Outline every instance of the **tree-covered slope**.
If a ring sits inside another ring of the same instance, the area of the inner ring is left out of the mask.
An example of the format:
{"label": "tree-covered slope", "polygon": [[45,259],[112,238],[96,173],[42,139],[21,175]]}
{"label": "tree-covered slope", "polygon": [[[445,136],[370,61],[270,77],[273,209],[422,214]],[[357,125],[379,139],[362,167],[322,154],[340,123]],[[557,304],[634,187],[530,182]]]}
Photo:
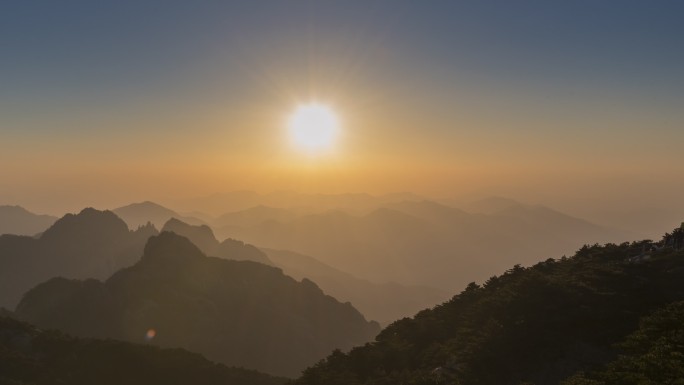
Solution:
{"label": "tree-covered slope", "polygon": [[110,340],[77,339],[56,331],[42,331],[28,324],[5,317],[0,317],[0,384],[45,384],[84,385],[88,384],[111,385],[157,385],[217,384],[226,385],[278,385],[284,383],[283,379],[240,368],[230,368],[220,364],[213,363],[198,354],[179,349],[162,349],[155,347]]}
{"label": "tree-covered slope", "polygon": [[491,278],[482,286],[473,283],[446,303],[418,314],[414,318],[399,320],[382,331],[374,342],[354,349],[347,354],[336,352],[307,371],[295,384],[300,385],[409,384],[538,384],[556,384],[581,371],[597,369],[614,360],[621,351],[620,343],[638,328],[639,319],[668,304],[684,299],[684,252],[673,237],[669,235],[656,245],[649,241],[631,243],[585,246],[572,257],[545,261],[528,268],[516,266],[500,276]]}
{"label": "tree-covered slope", "polygon": [[611,384],[630,385],[643,385],[684,384],[684,301],[679,301],[665,307],[646,317],[641,321],[638,329],[627,337],[625,341],[619,344],[620,354],[617,358],[604,367],[587,374],[582,373],[562,383],[565,385],[607,385]]}
{"label": "tree-covered slope", "polygon": [[182,347],[202,354],[212,360],[230,365],[241,366],[277,375],[296,376],[305,368],[325,356],[335,348],[348,349],[371,340],[380,329],[377,323],[368,321],[348,303],[341,303],[324,293],[312,282],[306,279],[300,282],[283,274],[280,269],[249,261],[237,261],[206,256],[186,238],[164,231],[158,236],[150,238],[140,262],[116,273],[105,282],[90,280],[83,281],[54,278],[29,291],[17,307],[17,315],[40,327],[58,329],[77,336],[113,338],[142,343],[152,329],[155,335],[151,343],[166,347]]}

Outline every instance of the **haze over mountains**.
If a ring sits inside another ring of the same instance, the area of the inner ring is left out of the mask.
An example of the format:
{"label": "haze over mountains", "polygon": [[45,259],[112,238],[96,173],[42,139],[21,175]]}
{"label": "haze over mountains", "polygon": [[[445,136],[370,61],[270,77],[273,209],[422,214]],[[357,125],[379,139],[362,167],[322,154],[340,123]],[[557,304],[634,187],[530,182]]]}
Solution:
{"label": "haze over mountains", "polygon": [[504,273],[489,279],[481,285],[473,283],[447,303],[421,312],[411,319],[399,320],[383,330],[372,344],[358,347],[347,353],[334,352],[322,363],[309,369],[294,383],[298,385],[441,384],[505,385],[529,384],[546,385],[677,384],[683,376],[684,336],[684,226],[668,234],[659,242],[646,241],[583,247],[571,258],[549,259],[528,268],[513,266]]}
{"label": "haze over mountains", "polygon": [[379,322],[384,325],[394,320],[413,315],[423,309],[445,301],[452,296],[449,292],[425,286],[402,285],[394,282],[386,283],[376,283],[356,277],[325,264],[311,257],[290,251],[284,250],[262,249],[275,266],[282,268],[286,274],[296,279],[308,278],[317,283],[325,293],[329,294],[341,301],[349,301],[368,318]]}
{"label": "haze over mountains", "polygon": [[586,243],[619,242],[639,236],[631,232],[598,225],[543,206],[525,205],[506,198],[489,198],[473,202],[461,210],[408,193],[374,196],[366,194],[299,194],[291,192],[281,192],[263,195],[244,191],[211,196],[205,201],[191,201],[204,209],[223,210],[204,217],[219,239],[232,238],[264,248],[291,251],[312,257],[325,264],[363,279],[378,283],[396,282],[405,285],[427,285],[450,291],[458,289],[474,279],[484,279],[513,263],[530,264],[545,258],[570,254]]}
{"label": "haze over mountains", "polygon": [[159,230],[166,222],[172,218],[180,219],[190,224],[204,224],[202,220],[189,216],[184,216],[170,209],[149,201],[134,203],[111,210],[128,224],[132,229],[136,229],[137,227],[146,225],[148,222],[153,224]]}
{"label": "haze over mountains", "polygon": [[263,194],[250,191],[232,191],[234,192],[219,193],[204,197],[182,200],[175,203],[185,211],[198,211],[218,215],[252,208],[256,206],[262,206],[293,209],[304,211],[321,211],[337,209],[358,210],[368,210],[383,204],[408,200],[423,199],[413,193],[394,193],[377,196],[363,193],[325,194],[310,194],[291,191],[279,191]]}
{"label": "haze over mountains", "polygon": [[[631,233],[599,226],[545,207],[526,205],[504,198],[490,198],[474,202],[460,209],[424,199],[412,194],[392,194],[384,196],[361,194],[301,194],[284,192],[262,195],[249,192],[236,192],[212,196],[201,208],[241,208],[212,215],[194,209],[192,217],[149,201],[113,209],[133,230],[146,223],[187,236],[207,255],[253,260],[272,265],[269,257],[258,248],[264,248],[283,257],[275,265],[296,278],[309,278],[318,283],[325,292],[359,307],[367,317],[383,322],[412,314],[416,311],[447,299],[448,293],[463,287],[472,280],[482,280],[515,263],[527,265],[546,258],[569,254],[586,243],[619,242],[636,237]],[[102,272],[83,275],[66,274],[71,278],[107,277]],[[12,303],[16,303],[21,292],[13,293]],[[115,268],[104,269],[111,275]],[[127,266],[117,263],[116,268]],[[54,271],[59,275],[64,269]]]}
{"label": "haze over mountains", "polygon": [[207,255],[236,260],[249,260],[279,267],[288,275],[298,280],[309,279],[317,283],[323,291],[341,301],[349,301],[370,319],[386,323],[399,318],[412,315],[422,309],[444,301],[449,297],[446,292],[428,287],[403,286],[396,283],[376,284],[355,277],[325,264],[311,257],[284,250],[261,250],[251,245],[232,239],[226,239],[222,242],[217,241],[211,229],[207,225],[192,226],[172,217],[163,227],[161,231],[170,231],[188,238]]}
{"label": "haze over mountains", "polygon": [[5,205],[0,207],[0,235],[5,234],[24,235],[33,236],[43,231],[55,222],[59,218],[48,215],[41,215],[35,214],[19,206],[11,206]]}
{"label": "haze over mountains", "polygon": [[469,212],[430,201],[423,200],[385,203],[361,214],[338,210],[299,215],[291,214],[285,221],[282,209],[270,210],[279,218],[267,218],[262,214],[268,210],[260,209],[261,223],[244,221],[219,229],[218,236],[229,236],[266,248],[289,250],[312,256],[324,263],[362,278],[377,282],[398,282],[404,284],[436,286],[450,291],[463,286],[473,279],[485,279],[511,263],[530,264],[542,259],[571,253],[585,243],[606,242],[618,242],[632,238],[632,233],[603,227],[541,206],[529,206],[510,201],[503,202],[482,202],[480,206],[488,206],[485,212]]}
{"label": "haze over mountains", "polygon": [[12,308],[17,304],[23,294],[38,283],[56,276],[71,278],[95,278],[104,279],[119,269],[133,264],[140,256],[149,237],[157,234],[157,230],[152,226],[141,227],[134,231],[129,230],[125,222],[109,211],[99,211],[88,207],[77,214],[68,214],[58,220],[37,238],[26,236],[0,235],[0,306]]}
{"label": "haze over mountains", "polygon": [[272,261],[261,251],[253,246],[234,239],[226,239],[220,242],[216,239],[211,228],[206,225],[191,225],[174,218],[170,218],[164,225],[161,231],[173,232],[187,238],[207,255],[212,256],[236,260],[248,260],[265,264],[270,265]]}
{"label": "haze over mountains", "polygon": [[[659,326],[680,321],[680,307],[664,308],[668,303],[684,299],[681,259],[684,242],[684,227],[666,235],[661,242],[640,242],[583,247],[574,257],[542,261],[541,254],[587,239],[586,244],[627,235],[542,206],[531,206],[498,197],[473,203],[464,210],[425,200],[390,202],[363,211],[328,210],[323,212],[261,206],[207,219],[212,222],[220,220],[237,237],[219,241],[209,224],[190,224],[174,217],[167,219],[160,234],[147,216],[158,212],[157,221],[176,211],[148,202],[132,206],[128,217],[147,224],[134,230],[113,212],[89,208],[63,217],[38,236],[0,235],[0,278],[4,306],[11,307],[24,295],[13,313],[4,314],[81,337],[109,338],[164,347],[181,347],[201,354],[210,360],[281,376],[295,377],[308,368],[297,384],[375,384],[414,381],[462,381],[485,384],[531,382],[539,384],[579,385],[568,377],[587,369],[600,369],[585,375],[594,381],[620,377],[616,368],[632,365],[624,359],[615,359],[615,343],[637,339],[646,334],[665,339],[660,331],[636,328],[638,318]],[[203,358],[174,352],[180,378],[190,373],[209,378],[276,384],[283,380],[208,364]],[[170,353],[158,354],[132,345],[87,340],[94,366],[113,349],[121,356],[156,360],[147,374],[156,382]],[[90,372],[74,370],[57,356],[31,350],[15,353],[41,367],[49,366],[88,377]],[[449,286],[467,280],[485,282],[483,287],[473,284],[448,302]],[[48,337],[57,350],[83,349],[78,341]],[[275,249],[242,241],[252,235],[262,242],[283,242],[287,248]],[[658,342],[643,349],[671,349],[671,342]],[[649,355],[638,349],[630,359],[646,362]],[[413,284],[411,274],[439,288]],[[531,267],[510,266],[520,255]],[[16,343],[0,337],[0,344],[16,350]],[[371,319],[390,325],[371,343],[381,327]],[[30,326],[12,324],[10,330],[32,330]],[[8,360],[10,369],[23,366],[13,358]],[[318,252],[310,255],[292,250],[309,248]],[[524,344],[529,354],[513,354]],[[376,276],[370,280],[356,275],[364,272]],[[652,310],[661,310],[655,317],[645,318]],[[311,366],[331,352],[326,362]],[[491,279],[498,269],[507,273]],[[414,318],[398,320],[417,313]]]}
{"label": "haze over mountains", "polygon": [[56,328],[78,336],[115,338],[133,342],[142,342],[150,329],[156,330],[155,344],[167,347],[183,347],[203,354],[213,360],[236,366],[242,366],[278,375],[295,376],[334,349],[348,349],[371,340],[379,330],[378,324],[366,321],[362,315],[348,303],[344,304],[325,294],[312,282],[305,279],[299,282],[283,274],[281,270],[251,261],[235,261],[206,256],[186,238],[168,231],[149,239],[142,257],[134,266],[120,270],[104,282],[90,279],[83,281],[54,278],[29,291],[17,307],[17,315],[41,327]]}

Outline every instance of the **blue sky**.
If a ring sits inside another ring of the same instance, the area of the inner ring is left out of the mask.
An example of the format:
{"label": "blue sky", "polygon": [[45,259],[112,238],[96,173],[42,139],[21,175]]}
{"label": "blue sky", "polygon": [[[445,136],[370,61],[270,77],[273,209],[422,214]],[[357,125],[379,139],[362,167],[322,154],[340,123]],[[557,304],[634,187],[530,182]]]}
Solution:
{"label": "blue sky", "polygon": [[[0,155],[7,183],[0,187],[0,198],[18,201],[40,189],[48,197],[51,189],[34,181],[50,175],[65,182],[64,195],[85,185],[93,195],[108,187],[92,173],[122,186],[130,172],[138,180],[159,178],[161,166],[172,162],[187,165],[159,186],[196,182],[204,173],[243,183],[204,185],[191,193],[236,188],[274,189],[298,187],[288,181],[317,177],[286,174],[280,179],[273,177],[292,156],[280,156],[277,121],[299,101],[319,97],[336,104],[347,126],[345,158],[334,165],[346,175],[355,174],[366,163],[364,178],[345,178],[326,168],[326,189],[356,191],[407,190],[424,174],[448,184],[425,183],[425,190],[447,195],[462,185],[502,195],[540,192],[540,181],[558,179],[559,169],[575,183],[592,184],[609,174],[631,180],[616,187],[655,183],[662,192],[672,187],[663,175],[680,176],[678,146],[684,139],[684,22],[684,2],[676,1],[215,1],[24,1],[5,1],[0,4]],[[152,185],[124,196],[145,199],[164,195]],[[397,183],[375,187],[367,183],[387,174]],[[602,185],[586,197],[606,196],[616,192]],[[548,199],[559,191],[551,189],[531,199]],[[271,175],[259,182],[241,175]]]}

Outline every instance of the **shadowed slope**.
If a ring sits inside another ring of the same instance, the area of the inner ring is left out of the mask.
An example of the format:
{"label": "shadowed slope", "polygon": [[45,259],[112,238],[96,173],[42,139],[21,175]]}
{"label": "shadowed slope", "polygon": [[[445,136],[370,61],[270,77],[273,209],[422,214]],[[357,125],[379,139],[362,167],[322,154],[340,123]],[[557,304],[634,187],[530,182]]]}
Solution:
{"label": "shadowed slope", "polygon": [[0,206],[0,234],[8,234],[33,236],[43,231],[53,224],[59,218],[48,215],[38,215],[30,212],[19,206]]}
{"label": "shadowed slope", "polygon": [[0,306],[13,307],[19,300],[21,295],[36,284],[54,276],[62,276],[72,278],[104,278],[121,268],[133,264],[139,257],[149,236],[157,234],[156,229],[150,225],[131,232],[123,221],[110,211],[99,211],[88,207],[77,214],[68,214],[57,221],[38,238],[22,236],[4,235],[0,236]]}
{"label": "shadowed slope", "polygon": [[279,375],[295,376],[305,367],[312,364],[335,348],[348,349],[372,339],[379,329],[376,323],[367,322],[350,304],[343,304],[326,295],[311,281],[298,282],[282,273],[279,269],[248,261],[238,261],[207,257],[187,239],[172,233],[165,232],[150,239],[139,262],[133,266],[119,271],[104,283],[97,281],[72,281],[59,278],[44,283],[27,293],[17,308],[17,314],[42,327],[55,327],[76,335],[117,338],[135,342],[142,341],[149,329],[156,329],[155,343],[167,347],[182,347],[205,354],[208,358],[231,365],[243,366]]}
{"label": "shadowed slope", "polygon": [[176,233],[189,239],[203,251],[206,255],[228,259],[241,260],[248,260],[268,264],[272,263],[265,254],[257,248],[253,246],[234,239],[227,239],[219,243],[210,227],[206,225],[200,225],[194,226],[183,222],[175,218],[172,218],[166,222],[162,230]]}
{"label": "shadowed slope", "polygon": [[423,309],[443,302],[450,297],[446,292],[429,287],[421,286],[408,286],[395,283],[387,283],[379,284],[364,280],[325,264],[312,257],[289,251],[281,250],[263,249],[276,266],[282,268],[285,273],[297,279],[307,278],[312,280],[326,292],[341,301],[349,301],[367,317],[385,324],[404,317],[411,316]]}
{"label": "shadowed slope", "polygon": [[[615,344],[637,329],[639,319],[672,302],[684,300],[684,229],[680,229],[657,244],[648,241],[600,246],[585,246],[572,257],[545,261],[528,268],[516,266],[500,276],[491,278],[482,286],[473,283],[447,303],[421,312],[411,319],[400,320],[383,330],[373,343],[354,349],[347,354],[337,352],[310,369],[295,383],[299,385],[363,385],[400,383],[429,384],[515,385],[525,383],[544,385],[556,384],[578,372],[594,368],[613,360],[619,351]],[[587,385],[594,382],[572,382]]]}
{"label": "shadowed slope", "polygon": [[200,355],[179,349],[161,349],[154,347],[109,340],[76,339],[56,331],[43,331],[24,323],[0,316],[0,384],[89,384],[112,385],[126,384],[137,385],[175,385],[198,384],[245,385],[277,385],[285,383],[285,379],[273,377],[253,371],[237,368],[231,368],[210,362]]}

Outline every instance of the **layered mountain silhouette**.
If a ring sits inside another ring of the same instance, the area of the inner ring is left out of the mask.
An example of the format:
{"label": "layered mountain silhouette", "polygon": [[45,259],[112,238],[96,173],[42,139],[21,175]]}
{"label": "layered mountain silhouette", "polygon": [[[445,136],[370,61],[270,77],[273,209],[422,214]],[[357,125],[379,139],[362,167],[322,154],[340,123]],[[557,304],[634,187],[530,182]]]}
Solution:
{"label": "layered mountain silhouette", "polygon": [[214,194],[209,196],[186,200],[177,204],[187,210],[197,210],[211,214],[236,212],[260,206],[266,206],[272,208],[283,208],[298,211],[316,212],[339,209],[343,210],[364,211],[370,210],[389,203],[405,201],[417,201],[425,199],[412,193],[394,193],[376,196],[364,193],[320,194],[310,194],[291,191],[278,191],[266,194],[261,194],[251,191],[235,191],[231,192]]}
{"label": "layered mountain silhouette", "polygon": [[148,222],[152,223],[155,227],[160,228],[171,218],[178,218],[187,223],[198,225],[204,224],[203,220],[190,216],[184,216],[170,209],[153,202],[147,201],[139,203],[134,203],[111,210],[129,225],[130,228],[134,229],[140,226],[145,226]]}
{"label": "layered mountain silhouette", "polygon": [[92,384],[111,385],[130,384],[134,385],[165,384],[277,385],[285,383],[285,379],[270,376],[249,370],[228,367],[213,363],[198,354],[179,349],[160,349],[156,347],[110,340],[77,339],[56,331],[39,330],[31,325],[9,318],[0,316],[0,384]]}
{"label": "layered mountain silhouette", "polygon": [[222,258],[238,260],[248,260],[267,264],[271,264],[269,258],[260,250],[253,246],[234,239],[226,239],[221,242],[217,240],[211,228],[206,225],[190,225],[175,218],[172,218],[163,225],[162,231],[167,231],[176,233],[187,238],[203,252],[208,255]]}
{"label": "layered mountain silhouette", "polygon": [[212,360],[278,375],[295,376],[334,349],[348,349],[371,340],[379,330],[378,324],[366,321],[362,315],[348,303],[344,304],[325,294],[310,280],[297,281],[283,274],[281,270],[256,262],[230,260],[206,256],[186,238],[170,232],[164,232],[149,239],[142,257],[135,265],[118,271],[106,281],[54,278],[29,291],[15,310],[17,315],[41,327],[59,329],[78,336],[115,338],[133,342],[142,342],[150,329],[157,331],[153,343],[163,347],[182,347],[202,354]]}
{"label": "layered mountain silhouette", "polygon": [[88,207],[77,214],[68,214],[58,220],[38,238],[25,236],[7,235],[0,236],[0,306],[11,308],[18,303],[22,294],[37,284],[47,279],[57,276],[72,278],[106,278],[119,269],[132,264],[138,259],[148,238],[158,232],[152,225],[141,227],[134,231],[129,231],[127,224],[110,211],[99,211]]}
{"label": "layered mountain silhouette", "polygon": [[288,222],[302,215],[302,213],[308,213],[305,211],[298,211],[289,209],[272,207],[260,205],[234,212],[226,213],[215,219],[213,223],[217,228],[242,227],[247,227],[257,225],[269,221]]}
{"label": "layered mountain silhouette", "polygon": [[376,282],[398,282],[402,284],[435,286],[451,291],[474,279],[484,279],[514,263],[529,264],[553,256],[569,254],[585,243],[629,240],[629,234],[606,228],[539,206],[514,205],[490,214],[468,212],[430,201],[405,201],[390,204],[362,215],[356,215],[340,210],[302,216],[286,222],[272,220],[253,226],[231,228],[230,236],[265,248],[289,250],[312,256],[324,263],[364,279]]}
{"label": "layered mountain silhouette", "polygon": [[399,320],[383,330],[374,342],[346,353],[334,352],[323,362],[307,370],[295,384],[304,385],[442,384],[505,385],[527,384],[546,385],[662,384],[677,383],[682,379],[684,304],[684,226],[655,243],[649,240],[631,243],[584,246],[572,258],[550,259],[527,268],[517,265],[498,276],[491,277],[482,285],[472,283],[447,303],[419,313],[414,318]]}
{"label": "layered mountain silhouette", "polygon": [[[188,238],[207,255],[236,260],[249,260],[279,267],[288,275],[299,280],[306,278],[315,282],[326,293],[342,301],[349,301],[370,319],[386,323],[406,316],[410,316],[422,309],[442,302],[448,298],[445,292],[428,287],[406,286],[394,283],[376,284],[355,277],[325,264],[311,257],[284,250],[269,250],[263,251],[251,245],[235,240],[229,239],[219,242],[215,237],[211,228],[205,225],[193,226],[172,217],[163,227],[161,231],[170,231]],[[273,262],[273,257],[278,262]]]}
{"label": "layered mountain silhouette", "polygon": [[308,278],[315,282],[326,293],[341,301],[349,301],[368,318],[378,321],[382,324],[386,324],[397,319],[415,315],[418,311],[446,301],[450,296],[444,291],[425,286],[410,286],[393,283],[378,284],[354,276],[325,264],[312,257],[285,250],[262,249],[268,256],[274,265],[283,269],[284,273],[297,279]]}
{"label": "layered mountain silhouette", "polygon": [[55,222],[58,218],[50,215],[41,215],[35,214],[19,206],[11,206],[5,205],[0,207],[0,234],[8,234],[34,236],[44,231]]}

